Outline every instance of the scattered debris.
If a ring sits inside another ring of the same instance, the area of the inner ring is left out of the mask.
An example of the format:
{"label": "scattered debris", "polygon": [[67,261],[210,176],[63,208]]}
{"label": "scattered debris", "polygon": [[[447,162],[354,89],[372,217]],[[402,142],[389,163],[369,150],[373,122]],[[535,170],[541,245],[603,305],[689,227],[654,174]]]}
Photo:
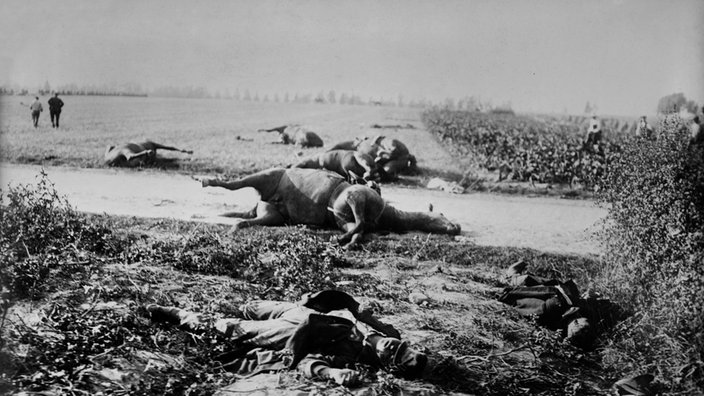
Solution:
{"label": "scattered debris", "polygon": [[395,124],[388,125],[374,124],[371,125],[371,128],[378,129],[416,129],[416,128],[413,124],[407,123],[405,125]]}
{"label": "scattered debris", "polygon": [[427,183],[426,188],[430,189],[434,189],[456,194],[462,194],[465,189],[456,182],[451,182],[444,180],[440,178],[433,178]]}
{"label": "scattered debris", "polygon": [[418,292],[414,292],[409,295],[409,301],[417,305],[427,305],[430,301],[429,297],[422,293]]}
{"label": "scattered debris", "polygon": [[654,376],[650,374],[643,374],[625,378],[619,380],[614,385],[619,395],[632,396],[649,396],[654,394],[649,384],[654,380]]}

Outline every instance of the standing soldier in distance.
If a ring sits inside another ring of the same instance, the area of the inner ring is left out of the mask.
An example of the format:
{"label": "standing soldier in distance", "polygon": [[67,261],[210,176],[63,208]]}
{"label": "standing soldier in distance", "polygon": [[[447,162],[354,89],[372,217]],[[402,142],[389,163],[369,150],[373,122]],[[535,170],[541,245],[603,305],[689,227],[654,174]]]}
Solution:
{"label": "standing soldier in distance", "polygon": [[53,97],[48,100],[48,103],[50,112],[50,116],[52,124],[52,127],[57,128],[59,127],[59,121],[61,110],[64,104],[62,100],[58,98],[58,93],[55,93]]}
{"label": "standing soldier in distance", "polygon": [[39,98],[40,97],[35,97],[35,101],[29,106],[31,113],[32,118],[34,127],[37,128],[40,114],[43,110],[42,104],[40,103]]}

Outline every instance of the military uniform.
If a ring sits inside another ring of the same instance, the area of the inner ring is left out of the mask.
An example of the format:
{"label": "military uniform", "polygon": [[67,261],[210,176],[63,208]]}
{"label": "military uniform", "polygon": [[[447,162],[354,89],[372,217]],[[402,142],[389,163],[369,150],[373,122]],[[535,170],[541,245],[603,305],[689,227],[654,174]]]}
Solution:
{"label": "military uniform", "polygon": [[[398,332],[390,326],[382,323],[363,312],[357,312],[358,303],[346,294],[336,291],[350,299],[332,307],[327,300],[320,304],[321,299],[305,298],[299,303],[272,301],[255,301],[240,306],[237,317],[215,320],[190,312],[173,307],[147,306],[154,320],[170,321],[192,331],[201,331],[210,325],[236,343],[236,349],[217,358],[227,369],[241,375],[249,375],[298,367],[308,378],[319,378],[326,368],[354,368],[356,364],[362,364],[376,370],[382,368],[406,378],[419,377],[427,361],[426,355],[411,350],[405,342],[400,342],[389,361],[382,361],[367,338],[371,335],[398,336]],[[328,299],[330,295],[324,295],[322,300]]]}

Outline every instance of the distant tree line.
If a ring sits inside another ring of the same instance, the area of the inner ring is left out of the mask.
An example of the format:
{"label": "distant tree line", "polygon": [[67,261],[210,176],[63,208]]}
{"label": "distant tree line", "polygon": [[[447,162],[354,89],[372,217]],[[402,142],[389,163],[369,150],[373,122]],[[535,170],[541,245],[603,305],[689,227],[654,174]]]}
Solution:
{"label": "distant tree line", "polygon": [[684,110],[695,115],[699,106],[695,101],[687,99],[683,93],[675,93],[662,97],[659,101],[657,107],[658,114],[665,114],[678,113]]}
{"label": "distant tree line", "polygon": [[316,94],[308,92],[261,94],[257,92],[252,92],[248,89],[241,91],[237,89],[233,92],[228,89],[212,92],[204,86],[163,86],[147,89],[136,83],[89,85],[68,84],[53,86],[47,81],[42,85],[32,88],[11,84],[0,85],[0,95],[49,95],[56,92],[62,95],[132,96],[170,97],[181,98],[208,99],[225,99],[256,102],[298,103],[303,104],[309,103],[351,105],[389,106],[423,108],[441,105],[451,109],[461,110],[482,111],[498,110],[512,112],[509,104],[496,107],[490,102],[474,96],[468,96],[459,99],[448,98],[440,102],[430,100],[425,98],[419,99],[407,99],[399,94],[396,98],[370,97],[364,100],[359,94],[339,93],[333,90],[327,91],[321,91]]}

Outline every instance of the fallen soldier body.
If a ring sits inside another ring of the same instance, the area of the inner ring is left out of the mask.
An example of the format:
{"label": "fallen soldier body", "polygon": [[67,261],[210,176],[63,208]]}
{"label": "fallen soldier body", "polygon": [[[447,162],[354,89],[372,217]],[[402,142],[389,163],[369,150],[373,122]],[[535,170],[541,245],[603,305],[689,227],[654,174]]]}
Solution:
{"label": "fallen soldier body", "polygon": [[593,297],[583,298],[580,294],[576,284],[571,280],[563,282],[556,279],[541,277],[523,273],[526,265],[521,261],[511,266],[507,272],[509,283],[512,287],[507,287],[497,300],[515,307],[522,316],[537,317],[537,323],[552,330],[561,330],[566,341],[578,347],[585,349],[591,346],[597,335],[597,329],[610,325],[622,312],[607,300]]}
{"label": "fallen soldier body", "polygon": [[428,356],[409,347],[405,341],[401,341],[399,332],[391,326],[378,321],[368,310],[358,311],[359,303],[346,293],[332,290],[307,295],[298,303],[271,301],[254,301],[241,306],[237,317],[213,320],[202,315],[172,307],[153,305],[146,306],[153,320],[170,322],[190,331],[199,332],[211,327],[237,343],[238,349],[219,358],[225,368],[241,375],[252,375],[263,372],[271,372],[299,368],[307,378],[332,380],[341,385],[352,386],[360,381],[361,373],[355,368],[358,363],[375,370],[384,370],[406,379],[420,378],[426,366]]}

